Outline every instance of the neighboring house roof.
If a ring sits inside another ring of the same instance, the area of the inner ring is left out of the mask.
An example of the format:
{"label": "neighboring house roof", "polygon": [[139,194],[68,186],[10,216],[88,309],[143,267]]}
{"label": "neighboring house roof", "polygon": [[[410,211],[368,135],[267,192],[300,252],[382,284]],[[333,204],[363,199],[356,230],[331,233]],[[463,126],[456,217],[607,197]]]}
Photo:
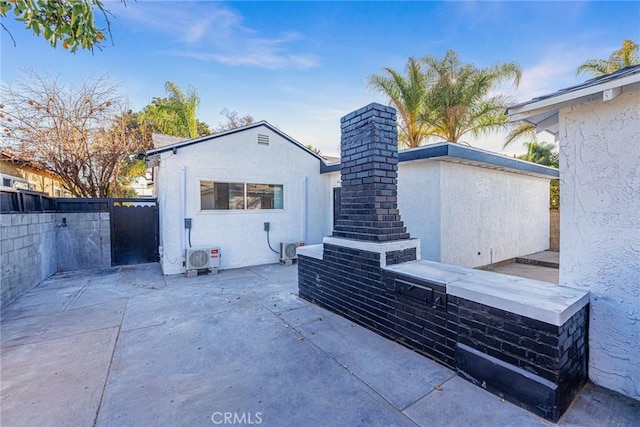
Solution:
{"label": "neighboring house roof", "polygon": [[[399,163],[430,159],[446,161],[473,165],[486,168],[518,173],[545,178],[559,178],[559,173],[558,169],[545,166],[510,157],[489,151],[454,143],[447,142],[443,142],[400,151],[399,151],[398,158]],[[323,173],[327,173],[340,171],[340,163],[328,165],[320,171]]]}
{"label": "neighboring house roof", "polygon": [[610,101],[620,94],[622,87],[640,82],[640,65],[623,68],[613,73],[591,79],[581,84],[560,90],[507,108],[506,113],[511,121],[524,121],[536,125],[538,132],[547,131],[557,135],[558,131],[558,111],[560,107],[601,93],[603,102]]}
{"label": "neighboring house roof", "polygon": [[39,162],[33,161],[35,160],[26,159],[21,155],[13,150],[6,148],[2,148],[4,149],[0,149],[0,160],[6,161],[20,166],[29,168],[45,174],[49,176],[57,177],[57,175],[46,167],[46,166]]}
{"label": "neighboring house roof", "polygon": [[188,138],[174,136],[158,133],[152,132],[152,140],[154,148],[159,148],[178,143],[188,140]]}
{"label": "neighboring house roof", "polygon": [[146,157],[165,152],[176,150],[185,147],[217,139],[229,135],[243,132],[260,127],[265,127],[294,145],[321,161],[321,167],[326,166],[326,162],[323,157],[306,148],[305,146],[272,125],[265,121],[260,121],[246,126],[198,138],[170,144],[162,147],[159,147],[146,151]]}

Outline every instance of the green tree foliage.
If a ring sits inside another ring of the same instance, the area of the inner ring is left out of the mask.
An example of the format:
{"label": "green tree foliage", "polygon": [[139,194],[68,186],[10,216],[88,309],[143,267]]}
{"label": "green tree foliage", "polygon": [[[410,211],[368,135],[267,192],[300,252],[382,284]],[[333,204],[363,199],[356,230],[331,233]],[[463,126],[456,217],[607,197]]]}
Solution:
{"label": "green tree foliage", "polygon": [[[523,160],[551,167],[555,168],[559,168],[559,154],[555,150],[555,145],[548,143],[543,143],[531,142],[527,144],[527,153],[522,155],[517,156],[517,158]],[[559,179],[552,179],[550,182],[550,210],[556,210],[560,208],[560,194]]]}
{"label": "green tree foliage", "polygon": [[457,143],[467,134],[476,136],[509,126],[508,119],[504,112],[508,104],[508,99],[499,95],[490,95],[497,85],[506,82],[510,82],[517,86],[521,77],[521,68],[516,62],[497,63],[485,68],[478,68],[470,64],[463,64],[456,52],[449,49],[441,59],[429,55],[421,59],[410,58],[405,68],[406,76],[390,68],[385,68],[385,76],[371,75],[367,81],[371,88],[388,96],[392,105],[397,109],[401,120],[399,135],[399,142],[409,147],[416,147],[423,143],[427,138]]}
{"label": "green tree foliage", "polygon": [[386,75],[371,75],[368,79],[368,86],[377,92],[385,94],[390,98],[390,102],[396,109],[400,118],[398,139],[400,144],[410,148],[418,147],[429,134],[429,129],[421,119],[424,110],[427,93],[426,83],[421,65],[418,59],[410,57],[405,68],[406,77],[391,68],[382,68]]}
{"label": "green tree foliage", "polygon": [[136,197],[137,195],[136,191],[130,186],[133,180],[139,177],[145,176],[147,172],[147,167],[145,159],[139,160],[136,156],[130,155],[124,159],[120,169],[120,172],[114,184],[111,189],[110,197]]}
{"label": "green tree foliage", "polygon": [[197,119],[196,114],[197,109],[200,103],[200,98],[195,88],[189,87],[186,93],[179,88],[175,83],[169,81],[165,83],[166,97],[162,98],[153,98],[151,104],[147,105],[139,114],[139,122],[151,127],[153,131],[169,135],[190,138],[194,138],[211,134],[212,132],[207,124]]}
{"label": "green tree foliage", "polygon": [[[146,160],[137,158],[137,153],[130,154],[124,158],[120,166],[117,174],[113,180],[109,192],[109,197],[137,197],[137,193],[131,186],[132,181],[147,174],[147,169]],[[127,120],[126,123],[127,132],[131,135],[138,135],[143,142],[142,149],[147,149],[152,147],[152,135],[153,129],[149,126],[141,124],[138,119],[139,113],[133,113],[130,109],[125,116]]]}
{"label": "green tree foliage", "polygon": [[560,210],[560,188],[559,179],[552,179],[550,182],[550,210]]}
{"label": "green tree foliage", "polygon": [[[28,30],[32,31],[37,36],[41,36],[55,48],[59,42],[64,49],[68,49],[72,52],[76,52],[79,48],[91,50],[95,47],[100,48],[101,42],[105,40],[105,30],[97,27],[95,17],[96,13],[102,15],[108,28],[109,24],[108,13],[101,0],[76,0],[72,1],[60,0],[16,0],[10,1],[0,0],[0,19],[13,14],[16,20],[23,22]],[[3,29],[11,35],[2,23]]]}
{"label": "green tree foliage", "polygon": [[200,136],[205,136],[210,135],[214,133],[210,128],[208,124],[197,119],[197,134],[200,138]]}
{"label": "green tree foliage", "polygon": [[128,156],[150,148],[150,138],[138,124],[134,115],[126,109],[124,99],[118,92],[115,85],[106,77],[85,81],[78,87],[65,87],[55,78],[29,73],[29,79],[12,86],[2,86],[1,95],[3,102],[0,106],[0,118],[3,129],[3,145],[11,146],[24,159],[35,161],[60,177],[66,190],[79,197],[107,197],[114,193],[125,160]]}
{"label": "green tree foliage", "polygon": [[509,101],[501,95],[490,95],[491,90],[503,82],[511,82],[517,87],[521,77],[521,67],[515,62],[494,64],[486,68],[478,68],[470,64],[463,64],[456,53],[449,49],[441,60],[430,56],[423,58],[427,68],[425,74],[428,89],[422,121],[431,129],[431,135],[449,142],[459,142],[464,135],[469,134],[475,136],[508,127],[508,118],[504,113]]}
{"label": "green tree foliage", "polygon": [[322,153],[320,149],[314,147],[312,144],[309,144],[305,147],[309,150],[316,154],[321,155],[322,155]]}
{"label": "green tree foliage", "polygon": [[169,102],[167,106],[173,113],[178,123],[180,128],[184,129],[184,136],[191,138],[195,138],[198,136],[197,131],[198,127],[196,115],[196,111],[200,103],[200,98],[194,87],[189,87],[186,93],[181,90],[177,84],[168,81],[164,84]]}
{"label": "green tree foliage", "polygon": [[536,126],[532,124],[527,122],[521,121],[514,124],[512,128],[507,135],[504,144],[503,149],[512,143],[517,140],[526,140],[530,141],[537,142],[537,131]]}
{"label": "green tree foliage", "polygon": [[556,153],[554,144],[548,143],[543,143],[531,142],[527,144],[527,153],[522,155],[517,156],[517,158],[523,160],[555,168],[559,168],[559,156],[557,151]]}
{"label": "green tree foliage", "polygon": [[640,64],[640,59],[638,53],[639,45],[633,41],[628,39],[623,41],[621,48],[613,52],[608,59],[589,59],[579,66],[576,72],[576,75],[585,74],[595,77],[609,74],[626,67]]}

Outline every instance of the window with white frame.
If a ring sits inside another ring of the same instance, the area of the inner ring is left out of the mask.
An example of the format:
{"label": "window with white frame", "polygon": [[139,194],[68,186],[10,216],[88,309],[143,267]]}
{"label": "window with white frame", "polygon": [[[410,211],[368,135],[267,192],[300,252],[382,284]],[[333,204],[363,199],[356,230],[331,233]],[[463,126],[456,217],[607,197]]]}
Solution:
{"label": "window with white frame", "polygon": [[204,181],[200,181],[201,210],[271,210],[284,208],[284,196],[283,185],[279,184],[270,184]]}

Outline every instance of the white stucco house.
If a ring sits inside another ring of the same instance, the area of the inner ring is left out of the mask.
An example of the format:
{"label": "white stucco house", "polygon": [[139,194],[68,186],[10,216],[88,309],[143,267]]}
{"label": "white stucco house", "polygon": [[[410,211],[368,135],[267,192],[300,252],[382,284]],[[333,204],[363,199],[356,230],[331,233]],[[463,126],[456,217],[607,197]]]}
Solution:
{"label": "white stucco house", "polygon": [[589,289],[591,296],[589,334],[589,377],[595,383],[640,400],[640,66],[635,66],[508,108],[511,121],[523,120],[536,125],[539,131],[546,130],[555,134],[560,143],[560,187],[562,196],[560,210],[560,285]]}
{"label": "white stucco house", "polygon": [[[159,205],[161,266],[164,274],[184,273],[186,248],[220,248],[220,269],[279,262],[279,242],[321,243],[333,231],[335,200],[340,187],[340,163],[328,164],[324,159],[267,122],[258,122],[248,126],[209,136],[155,148],[146,153],[149,165],[154,167],[154,183]],[[408,231],[422,242],[422,258],[470,267],[476,267],[547,249],[549,245],[549,179],[557,177],[557,170],[457,144],[442,143],[399,152],[398,199],[401,214]],[[190,220],[191,229],[185,228],[185,219]],[[267,221],[270,229],[268,235],[264,228]]]}

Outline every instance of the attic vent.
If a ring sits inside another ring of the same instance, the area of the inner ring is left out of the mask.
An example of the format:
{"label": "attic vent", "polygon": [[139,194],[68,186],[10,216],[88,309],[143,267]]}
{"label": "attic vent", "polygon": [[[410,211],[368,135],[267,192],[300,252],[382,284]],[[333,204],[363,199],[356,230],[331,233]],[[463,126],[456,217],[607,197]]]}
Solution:
{"label": "attic vent", "polygon": [[269,145],[269,136],[267,135],[258,134],[258,144]]}

